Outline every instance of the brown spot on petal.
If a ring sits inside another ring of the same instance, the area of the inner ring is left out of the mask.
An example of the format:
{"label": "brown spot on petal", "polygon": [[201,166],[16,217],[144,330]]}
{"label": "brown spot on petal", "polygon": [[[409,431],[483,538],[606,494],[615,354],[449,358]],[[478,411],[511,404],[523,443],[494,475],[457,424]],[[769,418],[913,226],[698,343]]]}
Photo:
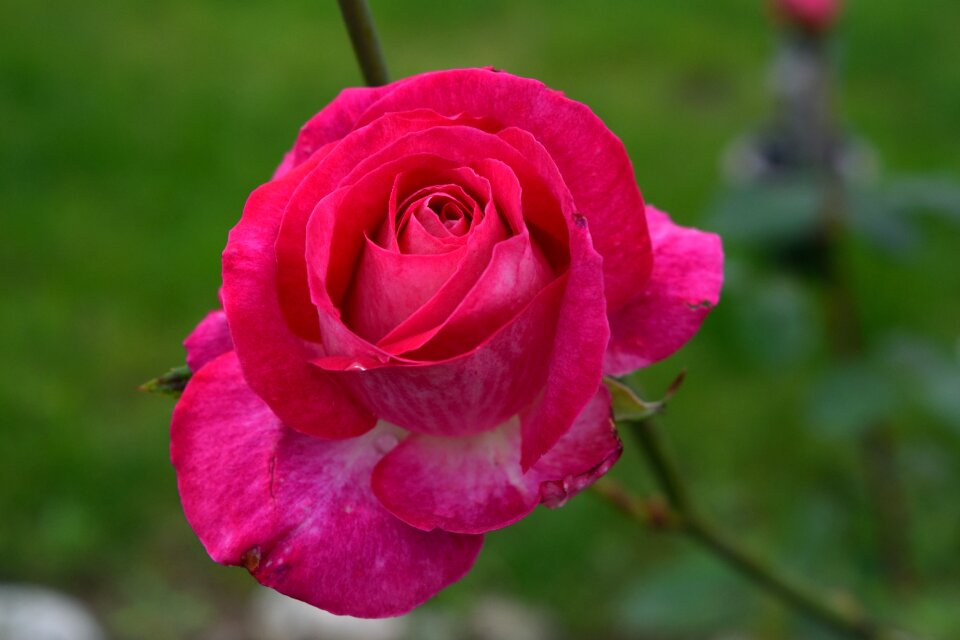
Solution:
{"label": "brown spot on petal", "polygon": [[241,564],[251,573],[255,572],[259,567],[261,559],[261,551],[259,546],[255,546],[244,552],[241,558]]}
{"label": "brown spot on petal", "polygon": [[575,227],[582,230],[587,228],[587,221],[586,217],[582,214],[578,213],[573,213],[572,217]]}
{"label": "brown spot on petal", "polygon": [[704,300],[697,303],[693,303],[687,302],[686,305],[690,310],[711,309],[713,306],[711,302],[706,300]]}

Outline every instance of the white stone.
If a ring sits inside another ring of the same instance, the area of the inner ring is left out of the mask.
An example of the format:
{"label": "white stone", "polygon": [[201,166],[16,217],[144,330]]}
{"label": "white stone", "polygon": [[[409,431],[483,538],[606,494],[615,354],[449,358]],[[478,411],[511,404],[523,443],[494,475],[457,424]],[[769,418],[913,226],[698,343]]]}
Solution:
{"label": "white stone", "polygon": [[483,640],[550,640],[556,637],[553,627],[545,615],[518,601],[496,596],[487,596],[476,603],[470,617],[470,625],[474,637]]}
{"label": "white stone", "polygon": [[68,596],[46,588],[26,585],[0,585],[0,637],[4,640],[104,640],[105,634],[91,613],[78,601]]}
{"label": "white stone", "polygon": [[346,616],[337,616],[266,588],[260,588],[254,593],[250,623],[254,632],[253,637],[271,640],[400,640],[405,637],[408,626],[406,618],[363,619]]}

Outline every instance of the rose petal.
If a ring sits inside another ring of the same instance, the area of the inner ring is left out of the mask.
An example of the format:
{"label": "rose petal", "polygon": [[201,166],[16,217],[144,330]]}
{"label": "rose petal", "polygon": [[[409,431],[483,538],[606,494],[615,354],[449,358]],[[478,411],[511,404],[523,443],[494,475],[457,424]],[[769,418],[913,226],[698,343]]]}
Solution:
{"label": "rose petal", "polygon": [[368,107],[381,97],[404,83],[404,79],[386,86],[374,87],[346,88],[322,110],[310,119],[301,129],[291,152],[294,166],[303,162],[324,145],[339,140],[356,128],[356,121]]}
{"label": "rose petal", "polygon": [[602,383],[593,398],[588,403],[569,430],[560,439],[527,473],[533,473],[541,478],[540,495],[542,503],[551,508],[563,506],[568,500],[606,474],[619,458],[622,451],[622,444],[617,434],[612,414],[610,393]]}
{"label": "rose petal", "polygon": [[[485,158],[477,164],[479,171],[489,179],[488,183],[496,193],[497,207],[490,200],[484,220],[474,229],[467,242],[467,253],[458,270],[438,292],[434,297],[395,328],[381,340],[378,346],[385,351],[398,356],[418,349],[440,332],[444,323],[477,285],[478,280],[489,270],[494,273],[497,267],[491,268],[490,261],[494,254],[493,250],[497,243],[505,240],[507,232],[498,214],[502,213],[515,232],[529,233],[523,226],[521,197],[522,191],[516,177],[510,168],[501,162]],[[503,262],[512,257],[504,256]],[[488,328],[494,331],[496,325]]]}
{"label": "rose petal", "polygon": [[[274,248],[277,256],[277,292],[279,304],[284,318],[291,332],[298,337],[309,342],[320,343],[321,339],[317,311],[310,299],[309,288],[303,275],[294,268],[287,268],[288,260],[283,259],[290,253],[285,252],[290,241],[283,235],[288,226],[297,221],[305,221],[316,204],[315,198],[319,197],[310,181],[302,180],[294,189],[284,211]],[[319,149],[308,162],[315,169],[335,147],[336,143],[329,143]],[[310,174],[298,171],[296,175],[305,176]],[[299,262],[304,261],[301,255]]]}
{"label": "rose petal", "polygon": [[[352,132],[345,141],[328,142],[326,146],[319,146],[319,140],[327,140],[331,132],[348,133],[340,130],[352,111],[349,101],[328,114],[329,107],[316,116],[302,131],[303,145],[299,140],[295,150],[298,154],[308,147],[318,149],[310,159],[314,166],[310,174],[298,173],[303,177],[289,201],[285,211],[276,244],[279,299],[284,316],[296,336],[319,343],[320,333],[315,307],[310,299],[305,255],[307,222],[318,202],[343,184],[347,186],[370,171],[354,175],[352,181],[344,180],[362,161],[371,157],[371,149],[379,149],[410,132],[460,122],[457,118],[444,118],[429,110],[418,110],[384,117],[374,124]],[[361,103],[365,95],[357,89],[357,104]],[[320,126],[328,120],[334,124]]]}
{"label": "rose petal", "polygon": [[[449,317],[425,336],[414,336],[414,341],[382,347],[407,358],[424,361],[443,360],[471,350],[481,343],[495,330],[512,320],[554,277],[552,270],[540,251],[531,243],[529,234],[524,233],[495,245],[489,264],[475,284]],[[409,352],[417,343],[423,343],[415,351]]]}
{"label": "rose petal", "polygon": [[432,254],[404,254],[387,251],[367,238],[349,293],[343,306],[345,322],[359,335],[372,342],[376,342],[418,309],[434,295],[456,270],[465,253],[465,246],[451,252]]}
{"label": "rose petal", "polygon": [[504,527],[528,515],[540,501],[556,507],[604,474],[620,456],[621,447],[611,416],[609,392],[601,386],[570,429],[547,456],[525,474],[520,470],[520,422],[515,418],[492,431],[468,437],[446,438],[413,434],[385,456],[374,469],[372,483],[374,493],[391,513],[411,525],[426,531],[437,529],[461,533],[480,533]]}
{"label": "rose petal", "polygon": [[704,318],[718,301],[723,280],[723,251],[719,237],[714,234],[675,225],[668,216],[652,207],[647,207],[648,217],[654,249],[654,267],[650,283],[640,295],[625,306],[610,314],[611,339],[605,359],[605,373],[612,375],[622,375],[646,366],[669,356],[686,343],[699,329]]}
{"label": "rose petal", "polygon": [[[451,169],[451,161],[427,154],[416,154],[385,163],[353,184],[339,188],[319,201],[307,225],[307,241],[306,254],[310,269],[308,274],[313,302],[328,315],[343,307],[347,292],[354,279],[354,274],[365,246],[365,238],[373,237],[384,222],[393,185],[397,174],[412,166],[434,166],[438,171]],[[326,324],[321,317],[321,328]]]}
{"label": "rose petal", "polygon": [[440,239],[428,235],[421,238],[405,238],[405,245],[401,248],[398,238],[397,222],[401,216],[401,206],[406,204],[419,193],[425,193],[436,189],[436,187],[423,187],[423,184],[448,183],[462,190],[467,198],[477,204],[484,203],[480,215],[475,215],[469,226],[471,230],[475,229],[485,216],[496,212],[489,182],[469,167],[459,167],[448,172],[444,171],[437,173],[431,170],[416,170],[403,173],[397,176],[390,198],[390,206],[386,222],[379,230],[375,239],[378,245],[386,249],[406,253],[440,253],[452,250],[462,245],[467,239],[451,237]]}
{"label": "rose petal", "polygon": [[309,434],[332,438],[352,437],[373,428],[375,418],[351,399],[330,376],[307,362],[321,353],[291,333],[280,309],[277,291],[276,257],[274,247],[282,213],[296,185],[314,166],[314,160],[308,160],[278,180],[270,182],[253,192],[247,202],[241,220],[231,232],[223,257],[223,302],[236,350],[249,385],[287,425]]}
{"label": "rose petal", "polygon": [[186,362],[192,372],[196,372],[205,364],[222,354],[233,350],[233,345],[225,312],[221,310],[216,310],[208,313],[184,341],[183,345],[187,351]]}
{"label": "rose petal", "polygon": [[[448,246],[461,244],[465,241],[463,237],[473,220],[482,216],[479,205],[474,201],[457,185],[438,185],[408,205],[402,219],[399,246],[403,253],[436,253],[434,246],[439,242]],[[458,218],[452,220],[443,220],[435,209],[442,206],[441,212],[445,214],[449,212]]]}
{"label": "rose petal", "polygon": [[440,532],[425,533],[405,524],[387,512],[373,496],[370,486],[370,472],[396,438],[389,427],[380,427],[361,437],[344,441],[325,441],[291,432],[244,383],[235,355],[227,353],[200,370],[192,379],[173,413],[171,454],[186,517],[212,558],[221,563],[245,566],[258,581],[285,594],[337,614],[364,617],[383,617],[403,614],[466,574],[480,549],[483,538]]}
{"label": "rose petal", "polygon": [[[566,235],[573,204],[559,174],[542,147],[533,143],[524,153],[498,136],[463,126],[440,126],[404,135],[376,156],[360,164],[344,181],[350,182],[353,174],[364,175],[363,180],[372,180],[423,162],[434,154],[456,165],[465,165],[496,160],[510,167],[517,174],[518,182],[524,186],[521,194],[523,211],[539,212],[538,237]],[[376,347],[347,330],[339,319],[337,309],[358,252],[358,244],[354,235],[373,225],[377,218],[377,211],[359,205],[349,217],[336,215],[340,203],[331,195],[321,202],[308,224],[308,255],[310,286],[313,300],[319,309],[324,343],[329,355],[364,362],[388,359],[392,354]],[[437,294],[444,297],[444,310],[451,312],[461,298],[446,295],[443,289]],[[450,285],[458,287],[458,296],[466,295],[458,274],[450,278]],[[562,256],[545,256],[565,267],[570,256],[564,251]],[[359,195],[375,189],[367,186],[360,188],[358,182],[354,184]],[[385,157],[397,157],[391,162],[385,162]],[[558,240],[553,240],[548,245],[553,249]],[[560,228],[546,230],[548,225]],[[602,289],[602,283],[596,283],[597,289]]]}
{"label": "rose petal", "polygon": [[[538,404],[524,415],[524,467],[529,467],[563,435],[589,400],[601,379],[603,355],[609,336],[603,287],[602,259],[593,248],[584,216],[574,215],[573,202],[548,154],[533,138],[517,136],[525,152],[499,137],[466,127],[446,126],[409,134],[390,145],[390,152],[404,159],[419,153],[440,153],[456,162],[467,162],[478,149],[485,156],[505,163],[515,171],[523,188],[523,211],[541,211],[552,202],[560,232],[569,238],[568,273],[548,287],[556,295],[555,284],[565,287],[562,300],[553,298],[555,306],[544,311],[540,302],[531,314],[522,313],[477,348],[452,360],[418,366],[379,367],[395,356],[359,338],[338,320],[332,298],[336,291],[328,292],[324,280],[334,260],[326,256],[331,238],[329,216],[314,215],[310,223],[308,252],[312,269],[311,291],[319,308],[328,358],[314,360],[319,366],[332,370],[351,370],[337,377],[351,386],[380,417],[406,428],[432,434],[454,435],[486,431],[520,410],[542,389],[540,376],[549,354],[549,377]],[[371,159],[356,168],[355,173],[378,170]],[[538,234],[555,238],[559,232],[539,230]],[[527,324],[531,316],[539,317],[536,328]]]}
{"label": "rose petal", "polygon": [[505,127],[516,127],[532,134],[547,150],[559,169],[581,213],[588,218],[596,249],[602,255],[606,295],[610,308],[614,309],[637,295],[649,276],[651,267],[651,253],[642,200],[631,163],[622,143],[587,106],[564,97],[560,92],[551,90],[538,81],[484,69],[460,69],[423,74],[408,79],[385,94],[360,117],[356,126],[362,126],[389,112],[400,112],[426,104],[442,115],[481,114]]}
{"label": "rose petal", "polygon": [[593,248],[586,220],[581,216],[573,216],[570,242],[571,262],[569,278],[560,308],[555,337],[548,367],[548,376],[543,394],[532,408],[524,414],[522,424],[523,443],[522,452],[522,466],[524,470],[529,468],[557,443],[592,396],[601,380],[604,353],[610,336],[603,288],[602,259]]}
{"label": "rose petal", "polygon": [[470,353],[447,360],[421,364],[396,363],[388,367],[379,367],[366,361],[338,362],[327,359],[316,361],[319,366],[330,367],[330,373],[364,399],[365,404],[382,419],[408,429],[430,434],[456,436],[481,432],[493,428],[529,404],[544,385],[546,359],[540,356],[551,348],[556,313],[566,282],[565,275],[544,288],[523,311]]}

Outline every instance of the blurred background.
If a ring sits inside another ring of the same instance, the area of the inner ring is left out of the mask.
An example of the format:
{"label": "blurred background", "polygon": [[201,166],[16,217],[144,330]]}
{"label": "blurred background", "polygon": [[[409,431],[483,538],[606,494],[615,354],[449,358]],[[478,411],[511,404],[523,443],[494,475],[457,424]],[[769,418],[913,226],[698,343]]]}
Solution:
{"label": "blurred background", "polygon": [[[837,119],[860,149],[844,208],[854,222],[831,242],[829,275],[802,251],[820,202],[802,177],[758,185],[730,168],[743,144],[775,118],[776,51],[784,51],[783,34],[759,0],[446,2],[371,2],[394,78],[437,68],[490,65],[536,78],[591,106],[627,144],[644,197],[681,222],[724,232],[729,259],[725,297],[691,346],[630,380],[653,397],[684,367],[688,378],[661,423],[703,509],[734,536],[843,601],[853,592],[877,613],[927,638],[960,638],[960,261],[960,192],[952,182],[960,177],[960,5],[953,0],[852,0],[824,51],[835,64]],[[269,626],[269,602],[243,570],[214,566],[184,521],[167,452],[171,399],[138,393],[138,384],[184,361],[180,341],[216,302],[221,250],[250,190],[268,178],[302,123],[344,87],[362,82],[334,1],[135,0],[99,3],[1,0],[0,51],[0,584],[49,587],[79,600],[110,638],[280,638]],[[473,572],[418,611],[403,633],[420,638],[830,638],[681,538],[638,527],[589,492],[558,511],[544,510],[491,536]],[[655,492],[635,442],[625,433],[625,454],[612,475],[642,494]],[[836,348],[829,306],[840,298],[856,309],[855,348]]]}

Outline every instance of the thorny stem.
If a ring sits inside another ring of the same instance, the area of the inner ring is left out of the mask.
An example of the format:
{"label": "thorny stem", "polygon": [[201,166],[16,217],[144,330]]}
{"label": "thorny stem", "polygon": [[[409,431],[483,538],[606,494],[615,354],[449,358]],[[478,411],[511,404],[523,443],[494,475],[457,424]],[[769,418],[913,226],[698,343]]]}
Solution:
{"label": "thorny stem", "polygon": [[892,637],[853,605],[839,606],[821,596],[813,590],[787,576],[780,570],[762,559],[703,517],[694,505],[686,484],[669,452],[654,420],[626,421],[638,438],[643,452],[660,488],[666,496],[666,504],[656,501],[640,501],[621,485],[608,478],[603,478],[594,485],[593,490],[631,518],[659,529],[666,529],[684,533],[742,575],[781,600],[785,604],[847,637],[865,640],[887,640]]}
{"label": "thorny stem", "polygon": [[379,86],[389,83],[389,75],[376,32],[372,16],[366,0],[337,0],[351,40],[353,48],[362,72],[365,82],[369,86]]}

